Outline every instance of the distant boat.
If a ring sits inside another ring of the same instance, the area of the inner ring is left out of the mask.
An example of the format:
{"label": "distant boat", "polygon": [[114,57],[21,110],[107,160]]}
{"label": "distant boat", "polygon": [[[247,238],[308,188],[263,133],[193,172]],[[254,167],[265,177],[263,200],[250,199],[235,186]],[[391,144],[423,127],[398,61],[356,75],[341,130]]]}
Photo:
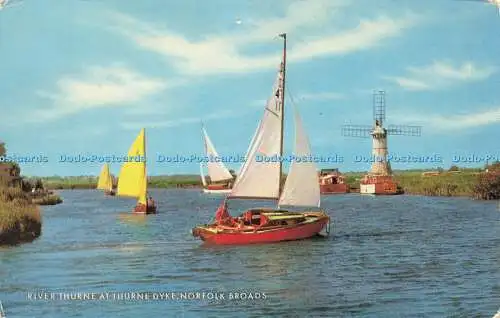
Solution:
{"label": "distant boat", "polygon": [[340,173],[338,169],[322,169],[319,174],[320,184],[320,188],[321,194],[330,194],[349,193],[351,188],[345,183],[345,178]]}
{"label": "distant boat", "polygon": [[[192,231],[193,236],[211,244],[226,245],[266,243],[304,239],[319,235],[325,230],[329,233],[330,217],[320,209],[320,192],[318,175],[314,162],[301,162],[293,161],[283,188],[282,161],[272,162],[260,162],[256,160],[259,155],[271,157],[275,155],[283,156],[284,106],[284,95],[286,56],[286,35],[282,34],[284,41],[283,59],[276,79],[272,97],[268,100],[263,117],[251,143],[246,158],[230,194],[216,211],[214,223],[196,226]],[[234,218],[230,215],[227,209],[227,199],[269,199],[278,200],[278,208],[255,208],[248,210],[238,217]],[[295,142],[295,157],[309,156],[311,153],[308,139],[303,129],[299,115],[295,112],[296,137]],[[279,208],[283,206],[317,207],[318,211],[300,212],[293,212]]]}
{"label": "distant boat", "polygon": [[208,172],[210,179],[210,185],[206,180],[205,175],[203,169],[203,163],[200,163],[200,173],[203,185],[203,192],[208,193],[216,194],[214,193],[222,194],[231,192],[232,182],[234,177],[226,167],[223,162],[217,161],[215,159],[220,158],[204,127],[202,127],[202,131],[204,139],[205,151],[206,155],[209,159],[206,164],[208,168]]}
{"label": "distant boat", "polygon": [[113,196],[117,193],[113,190],[113,181],[111,175],[109,171],[109,166],[108,164],[104,164],[101,170],[97,186],[97,189],[104,190],[104,194],[107,195]]}
{"label": "distant boat", "polygon": [[152,214],[156,213],[156,206],[152,198],[148,198],[147,191],[146,149],[145,134],[145,130],[143,127],[128,151],[128,162],[126,162],[122,165],[119,176],[117,190],[117,195],[137,198],[138,200],[137,204],[133,212],[139,214]]}

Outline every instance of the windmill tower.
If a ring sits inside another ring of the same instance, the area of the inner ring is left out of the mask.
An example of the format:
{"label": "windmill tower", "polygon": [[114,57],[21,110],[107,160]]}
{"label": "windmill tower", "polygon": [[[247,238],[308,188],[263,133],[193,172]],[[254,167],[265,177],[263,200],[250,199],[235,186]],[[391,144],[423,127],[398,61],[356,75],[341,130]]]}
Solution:
{"label": "windmill tower", "polygon": [[383,125],[385,120],[386,108],[386,98],[385,91],[375,91],[373,95],[373,116],[374,126],[360,125],[344,125],[342,128],[342,135],[346,136],[366,138],[372,138],[372,163],[370,171],[360,182],[360,194],[398,194],[397,186],[392,177],[392,171],[388,157],[387,135],[393,135],[416,136],[421,136],[421,126],[390,125],[386,130]]}

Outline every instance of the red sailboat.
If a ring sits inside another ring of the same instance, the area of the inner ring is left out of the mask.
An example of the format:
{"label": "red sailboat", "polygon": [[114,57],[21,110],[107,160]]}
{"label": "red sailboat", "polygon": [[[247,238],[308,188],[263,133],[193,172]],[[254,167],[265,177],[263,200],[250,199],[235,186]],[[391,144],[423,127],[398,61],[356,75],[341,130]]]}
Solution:
{"label": "red sailboat", "polygon": [[[215,223],[200,225],[192,229],[192,235],[208,243],[224,245],[241,244],[267,243],[303,239],[322,234],[323,230],[329,233],[330,217],[320,209],[320,196],[319,181],[316,168],[313,162],[300,161],[292,161],[287,179],[283,186],[282,177],[282,159],[275,162],[263,162],[257,158],[270,158],[277,155],[281,158],[283,154],[284,102],[286,59],[286,34],[281,34],[284,40],[283,59],[275,84],[273,94],[267,103],[263,117],[250,145],[245,162],[241,169],[231,192],[218,209],[215,216]],[[228,211],[227,202],[231,199],[268,199],[279,200],[277,208],[257,208],[248,210],[238,217],[232,217]],[[295,140],[295,157],[307,156],[311,154],[309,143],[301,123],[297,110],[295,116],[296,135]],[[284,206],[294,207],[316,207],[310,211],[302,212],[293,212],[289,210],[279,208]]]}

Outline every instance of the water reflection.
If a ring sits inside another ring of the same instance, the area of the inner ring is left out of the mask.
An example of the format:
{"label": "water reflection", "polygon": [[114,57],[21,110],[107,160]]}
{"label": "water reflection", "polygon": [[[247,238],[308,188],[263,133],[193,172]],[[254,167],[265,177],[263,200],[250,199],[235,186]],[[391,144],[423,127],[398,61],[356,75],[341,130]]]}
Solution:
{"label": "water reflection", "polygon": [[[179,316],[185,312],[187,316],[231,317],[248,313],[261,317],[293,315],[303,317],[409,317],[490,316],[497,309],[500,292],[499,249],[500,216],[494,204],[452,198],[398,197],[367,198],[353,195],[324,197],[324,207],[333,211],[334,231],[329,238],[272,244],[241,246],[206,246],[188,233],[193,226],[211,217],[220,203],[220,198],[205,196],[194,190],[153,190],[162,212],[155,215],[135,215],[130,212],[131,202],[120,198],[107,198],[94,191],[61,191],[65,204],[44,208],[43,235],[34,243],[0,251],[0,292],[10,315],[17,317],[31,317],[35,311],[38,317],[111,317],[123,311],[124,303],[101,302],[97,306],[84,302],[29,302],[22,293],[35,290],[70,289],[74,290],[125,291],[232,291],[265,292],[268,297],[266,301],[258,301],[209,303],[201,301],[177,302],[144,302],[126,303],[129,316]],[[235,201],[234,210],[261,205],[254,202],[239,202]]]}
{"label": "water reflection", "polygon": [[134,214],[130,212],[126,213],[127,212],[120,212],[118,216],[119,220],[127,224],[134,225],[147,226],[148,217],[150,217],[149,215],[139,214]]}

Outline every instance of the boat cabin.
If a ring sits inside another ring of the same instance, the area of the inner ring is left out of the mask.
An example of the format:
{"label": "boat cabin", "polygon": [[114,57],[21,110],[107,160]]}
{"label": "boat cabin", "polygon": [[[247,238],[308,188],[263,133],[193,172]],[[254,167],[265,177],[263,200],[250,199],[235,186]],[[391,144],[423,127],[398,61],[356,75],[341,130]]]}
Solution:
{"label": "boat cabin", "polygon": [[324,169],[320,171],[319,175],[320,181],[320,185],[339,184],[344,184],[345,180],[344,176],[342,176],[338,170],[339,169]]}
{"label": "boat cabin", "polygon": [[299,223],[304,222],[306,219],[303,214],[299,213],[290,212],[285,210],[280,210],[261,208],[253,209],[244,212],[240,217],[243,221],[244,225],[249,226],[271,227],[276,226],[280,226],[295,225]]}

